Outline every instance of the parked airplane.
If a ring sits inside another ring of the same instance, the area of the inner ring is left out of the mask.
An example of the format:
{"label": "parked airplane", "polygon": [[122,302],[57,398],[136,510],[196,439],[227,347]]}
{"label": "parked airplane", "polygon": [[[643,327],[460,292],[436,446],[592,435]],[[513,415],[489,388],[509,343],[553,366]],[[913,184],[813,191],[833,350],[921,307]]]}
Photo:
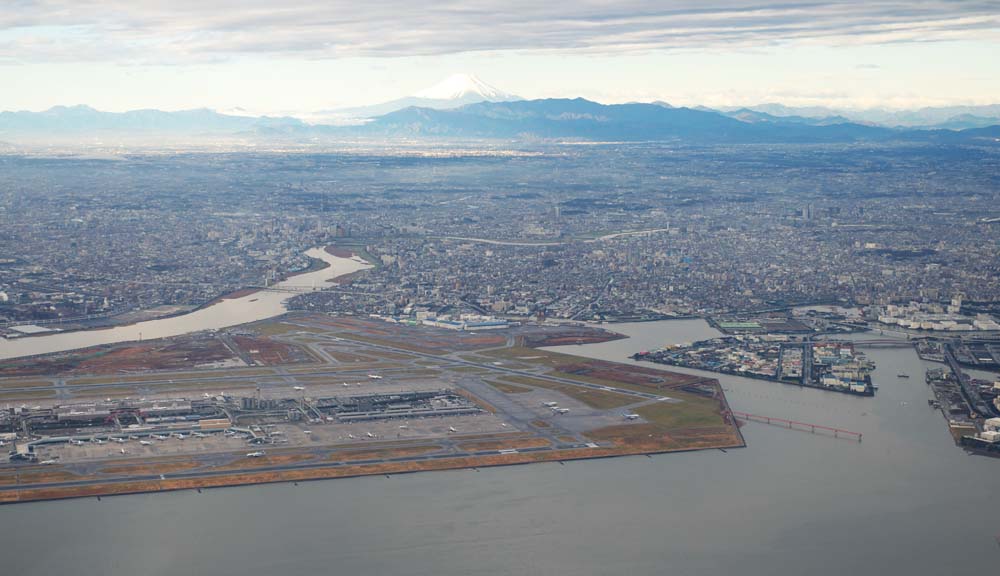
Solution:
{"label": "parked airplane", "polygon": [[369,432],[367,432],[367,437],[372,438],[376,438],[376,437],[373,433]]}
{"label": "parked airplane", "polygon": [[120,452],[123,456],[124,455],[128,453],[125,448],[120,448]]}
{"label": "parked airplane", "polygon": [[375,374],[368,374],[368,378],[370,379],[374,379],[378,380],[379,379],[383,379],[383,377],[379,375]]}
{"label": "parked airplane", "polygon": [[101,445],[105,443],[104,441],[98,438],[94,438],[90,441],[96,444]]}
{"label": "parked airplane", "polygon": [[263,451],[254,451],[256,452],[251,452],[246,454],[247,457],[252,458],[256,458],[265,456],[265,452]]}
{"label": "parked airplane", "polygon": [[295,386],[294,385],[293,390],[300,391],[304,391],[306,387],[302,386]]}
{"label": "parked airplane", "polygon": [[131,440],[138,440],[139,438],[139,436],[134,435],[130,435],[128,438]]}
{"label": "parked airplane", "polygon": [[639,418],[639,414],[629,413],[623,413],[623,417],[627,420],[635,420]]}
{"label": "parked airplane", "polygon": [[567,413],[571,410],[567,408],[560,408],[556,407],[552,409],[554,410],[553,411],[558,414],[563,414]]}
{"label": "parked airplane", "polygon": [[351,435],[349,432],[348,437],[348,438],[353,439],[355,438],[352,433]]}
{"label": "parked airplane", "polygon": [[80,440],[72,439],[71,438],[70,443],[73,445],[80,446],[84,445],[84,442]]}
{"label": "parked airplane", "polygon": [[178,439],[183,440],[187,438],[188,437],[181,433],[177,433],[173,435]]}
{"label": "parked airplane", "polygon": [[40,462],[40,464],[45,465],[52,465],[57,463],[56,460],[50,459],[46,460],[44,460]]}
{"label": "parked airplane", "polygon": [[116,437],[112,439],[117,443],[125,443],[128,441],[124,438],[120,437]]}
{"label": "parked airplane", "polygon": [[451,433],[455,433],[458,431],[453,427],[449,427],[449,432]]}
{"label": "parked airplane", "polygon": [[152,434],[152,438],[163,441],[167,440],[170,438],[168,436],[162,435]]}
{"label": "parked airplane", "polygon": [[558,406],[558,402],[543,402],[542,405],[550,408],[554,408]]}
{"label": "parked airplane", "polygon": [[198,438],[203,438],[207,437],[207,435],[203,433],[197,432],[192,432],[192,435]]}
{"label": "parked airplane", "polygon": [[146,440],[140,440],[140,445],[149,446],[153,444],[153,442]]}

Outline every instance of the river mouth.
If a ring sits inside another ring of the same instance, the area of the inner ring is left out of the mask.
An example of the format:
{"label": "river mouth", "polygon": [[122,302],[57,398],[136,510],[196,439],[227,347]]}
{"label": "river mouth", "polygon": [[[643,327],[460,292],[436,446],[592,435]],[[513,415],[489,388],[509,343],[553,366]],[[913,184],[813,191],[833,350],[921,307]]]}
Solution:
{"label": "river mouth", "polygon": [[271,289],[255,291],[235,298],[223,298],[213,304],[185,314],[155,319],[117,327],[48,334],[16,339],[0,339],[0,359],[8,359],[73,350],[99,345],[170,337],[207,330],[215,330],[279,316],[287,311],[285,303],[300,293],[326,288],[334,279],[372,267],[360,257],[343,257],[334,255],[319,247],[306,251],[306,256],[326,262],[327,266],[317,270],[296,275],[274,285]]}

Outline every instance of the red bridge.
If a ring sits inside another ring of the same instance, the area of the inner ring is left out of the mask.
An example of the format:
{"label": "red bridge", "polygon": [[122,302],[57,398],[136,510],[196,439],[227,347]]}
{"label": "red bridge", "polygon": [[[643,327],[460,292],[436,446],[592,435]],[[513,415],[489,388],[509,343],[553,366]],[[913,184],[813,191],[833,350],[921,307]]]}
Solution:
{"label": "red bridge", "polygon": [[862,439],[862,434],[838,428],[773,417],[757,415],[744,412],[730,410],[727,414],[734,418],[749,421],[757,422],[784,427],[790,429],[807,430],[813,433],[819,432],[824,433],[832,433],[834,437],[839,437],[856,438],[859,443]]}

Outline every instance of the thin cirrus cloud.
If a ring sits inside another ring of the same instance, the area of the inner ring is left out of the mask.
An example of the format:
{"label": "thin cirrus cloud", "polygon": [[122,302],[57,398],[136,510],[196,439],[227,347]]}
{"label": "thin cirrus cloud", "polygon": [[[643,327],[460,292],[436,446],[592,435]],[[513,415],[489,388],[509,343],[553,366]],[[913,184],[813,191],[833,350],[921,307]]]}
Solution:
{"label": "thin cirrus cloud", "polygon": [[833,45],[958,40],[994,40],[1000,37],[1000,12],[995,1],[902,0],[817,2],[774,0],[770,2],[731,1],[621,1],[581,0],[563,3],[514,0],[450,0],[424,5],[407,0],[306,2],[299,0],[108,0],[13,0],[0,14],[0,62],[140,62],[185,63],[224,59],[242,55],[287,56],[303,58],[392,57],[491,51],[577,51],[605,53],[667,49],[736,49],[792,43]]}

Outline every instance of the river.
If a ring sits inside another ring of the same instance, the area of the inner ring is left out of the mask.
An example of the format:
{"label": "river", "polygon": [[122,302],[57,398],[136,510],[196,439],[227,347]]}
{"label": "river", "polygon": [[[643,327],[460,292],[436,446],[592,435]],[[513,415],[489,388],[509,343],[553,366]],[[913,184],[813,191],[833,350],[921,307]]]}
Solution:
{"label": "river", "polygon": [[[241,297],[222,300],[212,305],[181,315],[145,321],[128,325],[102,329],[57,333],[11,339],[0,338],[0,359],[64,351],[104,344],[170,337],[210,329],[219,329],[278,316],[286,312],[285,302],[297,294],[293,292],[282,292],[265,290]],[[359,258],[345,258],[332,255],[320,248],[313,248],[305,254],[330,264],[326,268],[293,276],[282,282],[275,284],[275,288],[320,289],[328,282],[340,276],[371,267]]]}
{"label": "river", "polygon": [[[743,428],[749,447],[741,449],[533,465],[219,489],[0,506],[0,537],[5,544],[4,573],[26,576],[64,573],[150,575],[200,574],[254,576],[322,574],[493,575],[503,574],[580,575],[807,574],[811,576],[986,574],[1000,566],[1000,501],[994,495],[1000,460],[969,456],[953,445],[941,414],[927,407],[928,390],[922,376],[925,364],[909,348],[866,351],[879,365],[873,376],[880,389],[874,399],[733,377],[720,376],[734,409],[836,426],[864,433],[863,443],[752,423]],[[716,333],[699,319],[611,326],[632,338],[599,344],[561,347],[566,352],[618,361],[638,350],[709,337]]]}

